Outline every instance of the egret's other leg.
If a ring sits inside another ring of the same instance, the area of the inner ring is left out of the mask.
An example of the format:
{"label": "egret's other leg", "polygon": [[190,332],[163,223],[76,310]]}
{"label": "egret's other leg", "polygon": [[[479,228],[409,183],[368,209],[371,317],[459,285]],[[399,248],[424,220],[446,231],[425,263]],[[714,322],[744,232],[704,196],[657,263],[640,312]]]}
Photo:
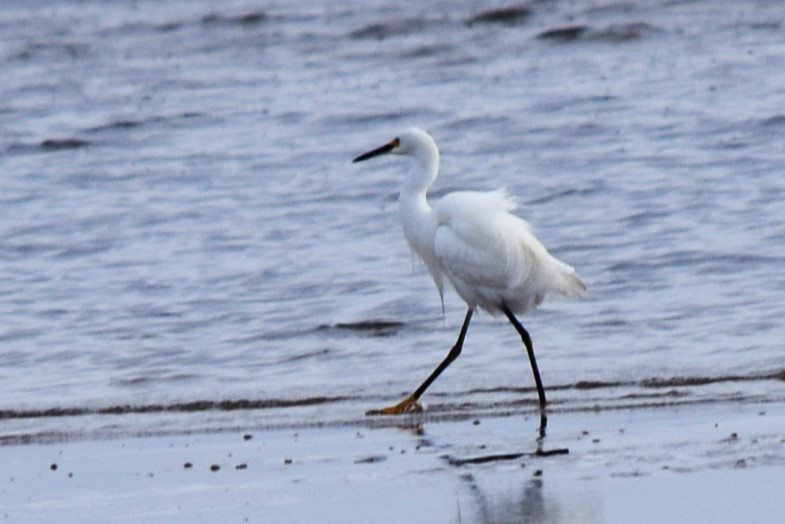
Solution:
{"label": "egret's other leg", "polygon": [[534,352],[531,337],[527,331],[504,303],[501,309],[520,335],[527,350],[538,393],[540,408],[541,410],[545,408],[546,402],[545,392],[540,375]]}
{"label": "egret's other leg", "polygon": [[473,314],[473,310],[469,308],[466,314],[465,319],[456,342],[446,357],[417,389],[413,393],[397,404],[381,409],[368,411],[365,415],[395,415],[410,412],[418,412],[423,409],[418,402],[419,398],[444,370],[460,355],[469,324]]}

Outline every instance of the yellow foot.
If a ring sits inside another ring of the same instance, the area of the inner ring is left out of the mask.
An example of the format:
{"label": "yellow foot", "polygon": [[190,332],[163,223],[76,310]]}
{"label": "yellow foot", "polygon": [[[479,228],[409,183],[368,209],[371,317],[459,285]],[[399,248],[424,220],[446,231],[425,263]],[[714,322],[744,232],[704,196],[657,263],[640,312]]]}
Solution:
{"label": "yellow foot", "polygon": [[406,413],[418,413],[423,411],[422,407],[414,396],[410,395],[400,402],[394,405],[380,409],[370,410],[366,412],[366,415],[398,415]]}

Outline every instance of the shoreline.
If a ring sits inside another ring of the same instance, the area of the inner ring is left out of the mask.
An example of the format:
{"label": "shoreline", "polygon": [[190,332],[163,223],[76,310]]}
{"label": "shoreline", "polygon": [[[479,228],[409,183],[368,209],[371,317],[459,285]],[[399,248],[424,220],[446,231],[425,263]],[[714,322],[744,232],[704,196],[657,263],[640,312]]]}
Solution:
{"label": "shoreline", "polygon": [[[1,517],[7,522],[214,522],[220,519],[229,522],[401,522],[510,522],[524,519],[535,522],[661,522],[665,519],[717,522],[732,514],[756,522],[777,522],[785,504],[775,492],[785,479],[785,416],[774,412],[775,403],[721,402],[597,411],[562,411],[551,414],[545,439],[538,441],[536,416],[482,415],[449,419],[436,417],[371,420],[364,424],[304,424],[298,428],[271,427],[162,435],[128,436],[0,446],[3,474],[0,480]],[[538,454],[537,449],[570,451]]]}

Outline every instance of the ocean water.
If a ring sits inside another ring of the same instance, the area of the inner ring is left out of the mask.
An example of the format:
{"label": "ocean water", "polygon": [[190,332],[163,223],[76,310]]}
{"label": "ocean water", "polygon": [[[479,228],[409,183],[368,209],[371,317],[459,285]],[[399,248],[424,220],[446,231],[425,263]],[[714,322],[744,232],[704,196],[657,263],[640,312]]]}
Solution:
{"label": "ocean water", "polygon": [[[442,149],[442,172],[431,193],[435,199],[449,190],[508,188],[521,202],[518,211],[552,253],[575,267],[591,289],[585,301],[549,301],[522,321],[531,332],[552,409],[601,409],[627,405],[724,400],[782,402],[785,397],[785,7],[777,1],[536,1],[525,5],[469,1],[426,3],[413,1],[235,2],[5,1],[0,9],[0,391],[0,438],[65,433],[171,430],[362,420],[364,412],[412,390],[447,353],[463,320],[464,304],[449,290],[442,305],[426,270],[409,254],[397,219],[396,196],[406,167],[398,157],[353,165],[351,159],[413,125],[429,129]],[[537,397],[519,336],[505,321],[480,313],[470,328],[463,354],[425,395],[432,413],[532,411]]]}

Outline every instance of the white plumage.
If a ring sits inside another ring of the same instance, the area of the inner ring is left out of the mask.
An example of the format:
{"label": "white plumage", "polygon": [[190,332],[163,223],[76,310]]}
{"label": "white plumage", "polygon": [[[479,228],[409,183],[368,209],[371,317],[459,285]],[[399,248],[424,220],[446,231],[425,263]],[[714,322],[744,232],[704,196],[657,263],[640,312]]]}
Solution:
{"label": "white plumage", "polygon": [[463,192],[449,194],[434,206],[434,219],[437,224],[433,241],[433,249],[448,279],[470,308],[480,307],[492,314],[501,313],[501,305],[506,304],[513,313],[522,314],[538,306],[546,295],[551,292],[570,297],[583,296],[586,288],[573,269],[550,255],[533,234],[525,221],[509,213],[516,205],[504,189],[492,192]]}
{"label": "white plumage", "polygon": [[456,192],[446,195],[431,208],[425,194],[438,175],[439,151],[432,137],[421,129],[410,128],[387,144],[356,158],[355,162],[386,153],[410,156],[415,160],[404,182],[399,198],[399,210],[405,236],[411,248],[425,263],[441,296],[446,278],[469,307],[459,339],[446,359],[415,393],[399,404],[378,412],[392,414],[417,408],[417,399],[431,383],[460,353],[465,333],[473,311],[479,307],[493,314],[504,313],[520,333],[528,349],[542,407],[546,402],[529,337],[514,315],[524,313],[538,306],[547,294],[553,293],[569,297],[585,296],[586,287],[573,268],[552,256],[532,233],[527,223],[510,212],[517,206],[505,189],[487,192]]}

